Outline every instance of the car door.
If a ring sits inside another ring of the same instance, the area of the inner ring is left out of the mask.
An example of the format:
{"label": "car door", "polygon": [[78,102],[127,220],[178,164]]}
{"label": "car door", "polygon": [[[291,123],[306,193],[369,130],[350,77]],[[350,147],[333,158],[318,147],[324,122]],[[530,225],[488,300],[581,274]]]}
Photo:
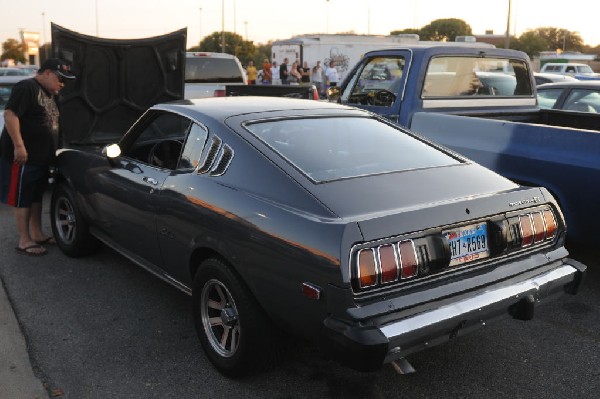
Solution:
{"label": "car door", "polygon": [[183,144],[191,124],[190,120],[180,115],[166,112],[152,111],[145,114],[143,118],[125,137],[122,143],[122,154],[114,160],[112,168],[102,171],[95,177],[100,195],[94,205],[102,219],[101,225],[104,233],[120,250],[136,260],[149,266],[160,268],[163,263],[158,241],[156,223],[158,211],[158,197],[167,177],[176,170]]}
{"label": "car door", "polygon": [[[208,129],[204,126],[197,123],[192,123],[179,161],[174,171],[168,175],[157,197],[158,214],[157,219],[158,242],[164,261],[164,273],[170,276],[175,280],[187,284],[191,282],[191,277],[189,271],[189,259],[195,243],[205,235],[207,220],[205,205],[200,199],[210,190],[206,185],[210,186],[203,175],[204,171],[200,169],[200,161],[208,135]],[[204,154],[209,158],[217,155],[213,150],[213,155]]]}

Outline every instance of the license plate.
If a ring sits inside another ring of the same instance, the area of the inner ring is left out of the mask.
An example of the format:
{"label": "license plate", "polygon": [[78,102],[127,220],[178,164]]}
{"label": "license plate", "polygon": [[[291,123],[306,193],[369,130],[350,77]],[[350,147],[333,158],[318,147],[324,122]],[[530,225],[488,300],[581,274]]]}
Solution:
{"label": "license plate", "polygon": [[487,236],[487,227],[485,223],[480,223],[461,227],[456,229],[445,231],[443,233],[448,240],[451,257],[450,266],[455,266],[460,265],[477,260],[489,257],[489,252]]}

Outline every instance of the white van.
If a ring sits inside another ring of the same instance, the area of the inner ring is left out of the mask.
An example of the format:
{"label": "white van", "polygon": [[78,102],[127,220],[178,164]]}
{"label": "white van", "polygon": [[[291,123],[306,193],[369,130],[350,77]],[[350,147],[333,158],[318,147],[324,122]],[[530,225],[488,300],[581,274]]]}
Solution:
{"label": "white van", "polygon": [[186,55],[184,98],[188,99],[197,98],[221,96],[225,96],[225,85],[243,85],[247,84],[247,79],[243,68],[238,58],[234,55],[222,53],[208,52],[187,52]]}

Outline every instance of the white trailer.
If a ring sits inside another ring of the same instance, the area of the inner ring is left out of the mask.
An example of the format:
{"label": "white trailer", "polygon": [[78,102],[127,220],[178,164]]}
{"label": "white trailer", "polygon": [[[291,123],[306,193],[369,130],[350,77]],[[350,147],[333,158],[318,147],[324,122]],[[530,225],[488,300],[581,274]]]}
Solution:
{"label": "white trailer", "polygon": [[[333,34],[317,34],[315,35],[303,35],[292,37],[291,39],[274,41],[272,45],[272,61],[276,61],[279,66],[287,57],[290,65],[296,60],[300,61],[302,66],[305,60],[310,68],[314,67],[317,61],[320,61],[324,71],[329,62],[334,60],[341,81],[362,57],[366,52],[379,49],[398,47],[406,44],[427,43],[432,42],[421,42],[418,34],[405,34],[385,36],[379,35]],[[487,43],[473,43],[476,39],[471,36],[461,36],[454,42],[437,42],[441,45],[464,45],[488,47],[495,47]]]}
{"label": "white trailer", "polygon": [[290,39],[275,41],[272,45],[272,61],[276,61],[279,66],[287,57],[290,65],[296,60],[300,60],[301,66],[305,60],[310,68],[314,67],[317,61],[320,61],[324,71],[331,60],[334,60],[341,81],[366,52],[382,48],[396,47],[406,43],[417,43],[419,39],[418,35],[377,36],[373,35],[327,34],[319,34],[317,35],[306,35],[296,36]]}

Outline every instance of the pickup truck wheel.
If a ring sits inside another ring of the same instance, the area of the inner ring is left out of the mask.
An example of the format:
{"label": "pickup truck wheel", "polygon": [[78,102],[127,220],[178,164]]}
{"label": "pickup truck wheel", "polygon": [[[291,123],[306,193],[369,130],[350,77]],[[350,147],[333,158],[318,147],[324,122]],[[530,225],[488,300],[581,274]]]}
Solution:
{"label": "pickup truck wheel", "polygon": [[95,251],[98,247],[99,242],[90,234],[88,225],[77,207],[72,191],[64,185],[59,185],[53,192],[51,200],[51,225],[54,237],[59,248],[67,255],[73,257],[77,257],[89,254]]}
{"label": "pickup truck wheel", "polygon": [[193,313],[196,330],[207,357],[220,372],[231,377],[238,377],[263,370],[273,358],[274,332],[271,322],[248,289],[232,268],[220,259],[212,258],[203,262],[197,271],[193,286]]}

